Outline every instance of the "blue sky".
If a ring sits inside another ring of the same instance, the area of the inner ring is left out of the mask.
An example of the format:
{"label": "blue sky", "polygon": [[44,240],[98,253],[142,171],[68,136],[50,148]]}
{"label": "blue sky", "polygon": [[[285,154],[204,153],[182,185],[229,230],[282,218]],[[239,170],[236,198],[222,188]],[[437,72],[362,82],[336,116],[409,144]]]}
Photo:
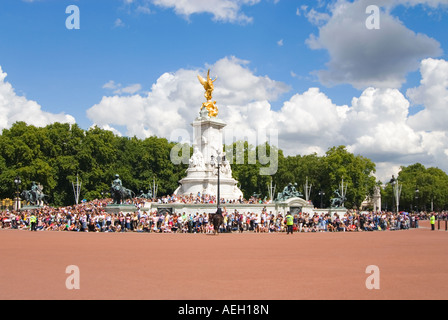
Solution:
{"label": "blue sky", "polygon": [[[298,6],[314,4],[316,1],[263,1],[253,6],[242,6],[241,10],[253,19],[253,23],[233,23],[225,21],[214,21],[212,13],[200,13],[185,17],[177,14],[171,9],[150,5],[151,14],[138,13],[134,5],[126,5],[123,0],[97,0],[81,1],[45,0],[30,2],[15,0],[3,0],[0,7],[1,64],[17,91],[38,102],[46,109],[53,112],[66,112],[74,115],[78,122],[85,127],[90,125],[83,112],[98,101],[104,93],[101,86],[111,79],[124,83],[140,83],[148,89],[161,74],[183,68],[202,67],[207,63],[213,63],[223,57],[232,55],[250,62],[250,67],[259,75],[267,75],[274,80],[283,81],[295,89],[285,95],[305,90],[310,86],[319,86],[319,82],[313,82],[310,72],[319,69],[326,62],[327,53],[308,49],[304,40],[317,29],[305,19],[296,14]],[[66,15],[65,10],[70,3],[80,7],[80,30],[67,30],[65,26]],[[327,88],[327,92],[333,93],[332,98],[341,103],[346,103],[352,91],[350,86],[342,86],[336,90]],[[118,18],[124,26],[114,26]],[[301,79],[291,77],[291,72],[299,75]],[[283,39],[283,46],[276,44]],[[347,96],[340,92],[349,92]]]}
{"label": "blue sky", "polygon": [[[178,115],[169,125],[189,130],[189,124],[203,101],[203,91],[194,76],[210,67],[219,80],[215,84],[215,91],[225,120],[233,129],[257,131],[263,125],[279,128],[279,147],[293,154],[315,152],[321,153],[334,144],[346,144],[354,151],[373,158],[380,168],[396,169],[400,166],[419,161],[429,166],[443,167],[448,153],[448,136],[443,128],[433,127],[424,111],[436,118],[444,118],[443,106],[428,100],[432,88],[421,86],[422,68],[441,71],[447,59],[448,0],[308,1],[278,0],[68,0],[1,0],[0,5],[0,65],[5,76],[2,84],[12,86],[3,92],[4,108],[20,109],[21,104],[33,101],[33,111],[45,113],[24,119],[49,118],[36,125],[72,118],[84,129],[96,124],[122,134],[143,137],[153,134],[169,137],[169,131],[159,129],[168,123],[151,123],[160,110]],[[378,135],[393,117],[400,135],[406,133],[401,147],[384,145],[385,136]],[[380,8],[380,30],[367,30],[365,7],[373,4]],[[80,9],[80,30],[66,29],[66,7],[74,4]],[[1,128],[10,127],[12,120],[21,120],[19,112],[8,111]],[[361,130],[359,117],[373,120],[374,131]],[[445,74],[425,73],[428,79],[443,79]],[[141,114],[147,116],[125,120],[127,114]],[[368,99],[382,106],[371,108]],[[127,113],[121,114],[118,105],[127,108]],[[237,114],[248,121],[233,120]],[[261,117],[256,123],[254,113]],[[250,90],[259,92],[251,97]],[[267,118],[275,122],[262,123]]]}

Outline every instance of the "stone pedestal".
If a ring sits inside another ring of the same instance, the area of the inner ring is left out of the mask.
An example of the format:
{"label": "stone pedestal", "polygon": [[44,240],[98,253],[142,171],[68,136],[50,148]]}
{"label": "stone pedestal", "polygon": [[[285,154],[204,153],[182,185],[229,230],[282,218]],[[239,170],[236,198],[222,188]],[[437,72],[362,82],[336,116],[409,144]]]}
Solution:
{"label": "stone pedestal", "polygon": [[[216,160],[218,156],[223,157],[223,137],[222,130],[226,125],[222,120],[215,117],[209,117],[205,108],[201,112],[199,117],[194,120],[192,124],[193,128],[193,154],[190,159],[186,177],[179,181],[180,185],[174,194],[180,195],[201,194],[217,195],[217,188],[218,172]],[[236,180],[232,178],[232,173],[229,161],[225,160],[220,167],[220,197],[227,199],[238,199],[243,197],[242,191],[238,188]],[[211,161],[213,155],[215,164],[213,166]]]}
{"label": "stone pedestal", "polygon": [[131,204],[109,204],[105,207],[105,211],[108,213],[111,213],[116,214],[120,213],[120,212],[124,214],[136,212],[138,209],[135,205]]}
{"label": "stone pedestal", "polygon": [[19,197],[15,197],[17,198],[14,198],[14,210],[19,211],[21,208],[22,207],[21,200]]}

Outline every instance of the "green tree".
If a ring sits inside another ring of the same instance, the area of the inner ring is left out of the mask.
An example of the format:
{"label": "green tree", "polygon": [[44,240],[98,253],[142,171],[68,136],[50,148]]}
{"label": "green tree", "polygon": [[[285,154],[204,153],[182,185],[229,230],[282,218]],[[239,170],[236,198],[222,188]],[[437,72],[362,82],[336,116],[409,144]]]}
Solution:
{"label": "green tree", "polygon": [[373,175],[375,172],[375,165],[371,160],[359,155],[355,155],[347,151],[345,146],[337,146],[329,149],[323,159],[324,174],[321,178],[321,182],[325,186],[325,193],[334,195],[335,189],[340,189],[340,185],[343,179],[347,189],[345,207],[349,208],[353,207],[358,208],[368,195],[372,195],[376,181]]}
{"label": "green tree", "polygon": [[[427,168],[420,163],[415,163],[415,164],[401,167],[398,177],[399,182],[402,186],[402,190],[399,203],[401,210],[423,210],[428,211],[432,209],[441,210],[447,207],[448,201],[448,175],[442,170],[438,168]],[[393,192],[390,188],[389,192]]]}

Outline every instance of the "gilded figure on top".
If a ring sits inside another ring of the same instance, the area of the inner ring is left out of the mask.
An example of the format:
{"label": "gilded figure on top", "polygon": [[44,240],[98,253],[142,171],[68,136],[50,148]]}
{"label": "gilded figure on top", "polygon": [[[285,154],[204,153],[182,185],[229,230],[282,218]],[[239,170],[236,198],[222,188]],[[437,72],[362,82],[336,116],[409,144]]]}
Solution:
{"label": "gilded figure on top", "polygon": [[217,76],[213,81],[210,77],[210,68],[207,73],[207,79],[204,79],[202,76],[198,75],[198,78],[200,82],[203,86],[205,90],[204,96],[206,99],[208,101],[203,103],[201,109],[206,108],[208,111],[208,115],[211,117],[216,117],[218,114],[218,109],[215,104],[216,104],[216,101],[211,101],[212,99],[212,93],[214,89],[214,83],[217,79]]}

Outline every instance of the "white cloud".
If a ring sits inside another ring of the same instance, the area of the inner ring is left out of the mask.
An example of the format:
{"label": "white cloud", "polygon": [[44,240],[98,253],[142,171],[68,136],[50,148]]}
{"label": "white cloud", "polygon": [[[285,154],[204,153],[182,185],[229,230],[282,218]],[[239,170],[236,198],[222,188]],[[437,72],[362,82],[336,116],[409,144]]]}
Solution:
{"label": "white cloud", "polygon": [[[436,8],[448,5],[448,1],[446,0],[395,0],[396,4],[401,4],[409,6],[423,5],[427,5],[432,8]],[[389,2],[392,2],[392,0],[389,0]]]}
{"label": "white cloud", "polygon": [[307,12],[305,12],[305,15],[309,22],[313,24],[314,25],[319,26],[326,22],[330,19],[330,15],[326,13],[319,12],[312,8],[312,9]]}
{"label": "white cloud", "polygon": [[148,14],[152,13],[151,9],[146,5],[138,5],[136,11],[139,13]]}
{"label": "white cloud", "polygon": [[[205,102],[204,90],[198,80],[197,75],[205,75],[207,71],[203,69],[186,70],[181,69],[173,73],[166,73],[161,76],[146,95],[140,95],[103,97],[99,103],[91,107],[87,112],[89,119],[100,126],[107,125],[112,126],[117,125],[126,127],[126,135],[134,135],[143,138],[154,134],[160,136],[168,137],[173,129],[182,129],[190,131],[190,122],[199,112],[202,102]],[[207,67],[211,69],[211,76],[218,74],[213,99],[217,101],[220,116],[229,124],[229,129],[236,128],[239,133],[244,133],[241,126],[255,128],[265,119],[252,116],[254,115],[265,115],[267,111],[268,101],[277,99],[279,95],[288,91],[289,87],[282,83],[272,80],[265,76],[256,76],[247,66],[249,62],[232,57],[226,57]],[[113,90],[122,90],[119,84],[109,80],[103,87]]]}
{"label": "white cloud", "polygon": [[123,21],[119,18],[117,18],[114,23],[114,27],[124,27],[125,25]]}
{"label": "white cloud", "polygon": [[310,146],[319,146],[319,150],[325,150],[330,147],[341,142],[340,129],[345,117],[347,106],[337,106],[323,93],[317,88],[311,88],[302,94],[296,94],[283,104],[283,106],[277,113],[277,121],[275,126],[279,131],[280,147],[288,154],[305,153]]}
{"label": "white cloud", "polygon": [[253,18],[249,17],[242,12],[241,11],[242,6],[251,6],[260,2],[260,0],[209,0],[205,1],[201,0],[151,0],[155,5],[168,8],[173,8],[176,14],[182,15],[187,18],[194,14],[203,13],[208,13],[213,15],[213,19],[217,21],[244,23],[252,22]]}
{"label": "white cloud", "polygon": [[122,84],[118,83],[118,84],[111,80],[110,81],[103,85],[103,88],[113,90],[113,93],[118,95],[125,94],[134,94],[141,90],[142,88],[141,84],[132,84],[122,88]]}
{"label": "white cloud", "polygon": [[[339,0],[331,7],[331,16],[326,24],[320,27],[318,36],[313,34],[305,41],[312,50],[324,49],[328,51],[330,59],[325,70],[321,70],[317,73],[321,82],[326,85],[332,85],[344,83],[348,83],[359,89],[364,89],[369,86],[387,88],[400,88],[405,81],[407,73],[417,70],[421,60],[428,57],[435,57],[441,54],[440,44],[435,40],[423,34],[416,33],[408,28],[395,17],[391,15],[389,10],[382,10],[380,14],[380,29],[369,30],[364,23],[368,17],[365,10],[371,4],[371,0],[361,0],[350,2],[343,0]],[[325,21],[313,13],[310,17],[314,23]],[[384,0],[378,3],[391,7],[393,2]]]}
{"label": "white cloud", "polygon": [[[275,111],[270,103],[289,90],[288,85],[257,74],[248,68],[249,62],[232,57],[226,57],[203,69],[181,70],[161,75],[148,93],[123,96],[104,97],[99,103],[88,110],[88,116],[94,123],[113,131],[115,126],[126,127],[125,135],[143,137],[154,135],[169,138],[174,129],[182,129],[192,135],[190,123],[198,114],[204,98],[204,90],[197,79],[197,74],[206,75],[206,69],[211,68],[211,78],[218,76],[213,94],[219,109],[219,117],[227,123],[226,131],[234,141],[253,137],[270,129],[278,130],[278,145],[287,155],[317,153],[322,156],[331,146],[346,145],[349,151],[372,159],[377,165],[377,177],[384,181],[401,166],[419,162],[448,171],[448,139],[446,128],[417,127],[409,115],[410,102],[398,89],[369,87],[351,101],[350,105],[337,105],[318,88],[311,88],[301,93],[295,93]],[[441,102],[440,111],[432,106],[438,99],[431,100],[434,90],[446,97],[447,61],[429,59],[423,61],[421,66],[422,84],[414,90],[410,90],[408,96],[422,103],[433,113],[435,109],[442,116],[443,105],[448,106],[447,102]],[[117,86],[113,81],[104,85],[113,90]],[[265,141],[256,140],[257,145]],[[225,135],[228,144],[229,136]]]}
{"label": "white cloud", "polygon": [[73,116],[61,113],[59,114],[50,113],[42,110],[41,106],[36,101],[29,100],[25,97],[16,94],[11,84],[5,81],[7,75],[0,66],[0,130],[11,127],[12,124],[18,121],[23,121],[30,125],[34,125],[40,127],[45,126],[54,122],[75,123],[75,120]]}
{"label": "white cloud", "polygon": [[425,130],[429,131],[436,130],[446,130],[448,121],[448,63],[446,60],[426,59],[422,61],[420,71],[422,78],[419,87],[408,89],[406,94],[414,105],[424,105],[425,109],[410,117],[409,123],[415,130]]}
{"label": "white cloud", "polygon": [[97,127],[101,129],[110,131],[114,133],[116,135],[121,137],[122,135],[122,133],[118,130],[108,125],[102,125],[100,126],[96,124],[94,124],[90,126],[90,128],[94,128]]}
{"label": "white cloud", "polygon": [[135,94],[136,92],[140,91],[142,87],[141,86],[140,84],[134,84],[130,85],[121,89],[115,91],[113,92],[118,94],[122,93],[131,94]]}
{"label": "white cloud", "polygon": [[277,45],[279,46],[283,46],[284,45],[283,40],[284,39],[279,39],[281,40],[277,41]]}
{"label": "white cloud", "polygon": [[103,88],[108,89],[116,89],[118,85],[114,83],[116,82],[112,81],[114,80],[110,80],[109,82],[103,85]]}

